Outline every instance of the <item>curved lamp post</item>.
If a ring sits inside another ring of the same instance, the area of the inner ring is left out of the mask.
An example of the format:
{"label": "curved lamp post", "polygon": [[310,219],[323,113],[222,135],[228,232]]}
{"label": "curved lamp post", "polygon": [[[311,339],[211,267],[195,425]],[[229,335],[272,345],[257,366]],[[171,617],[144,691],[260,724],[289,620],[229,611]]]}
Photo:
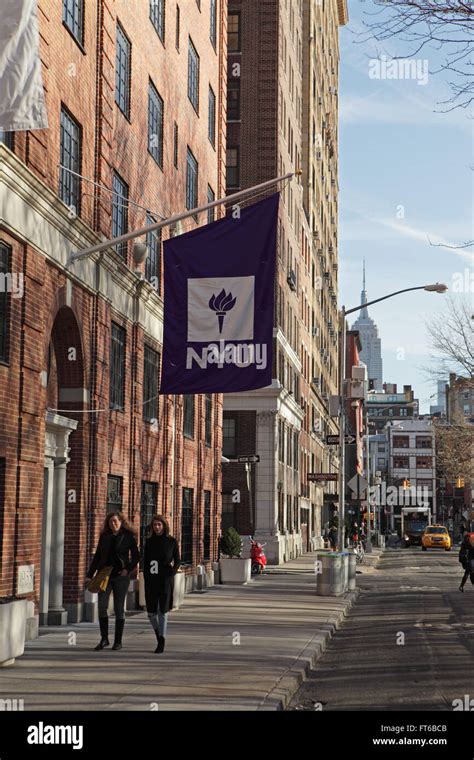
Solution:
{"label": "curved lamp post", "polygon": [[[340,315],[339,344],[339,414],[340,418],[339,441],[339,464],[340,468],[339,477],[339,532],[338,541],[340,549],[344,549],[345,528],[344,524],[345,520],[345,447],[344,440],[346,425],[346,419],[344,389],[344,385],[346,345],[346,317],[350,314],[372,305],[406,292],[424,290],[429,292],[444,293],[449,289],[444,283],[435,283],[422,286],[407,288],[397,291],[347,310],[342,305]],[[370,553],[372,549],[370,531],[370,512],[368,512],[367,549]]]}

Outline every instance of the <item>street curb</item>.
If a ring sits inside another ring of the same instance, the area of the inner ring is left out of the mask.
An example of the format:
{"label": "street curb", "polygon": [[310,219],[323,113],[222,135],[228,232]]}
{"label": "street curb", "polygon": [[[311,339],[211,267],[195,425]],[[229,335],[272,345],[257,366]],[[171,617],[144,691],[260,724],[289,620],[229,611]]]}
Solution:
{"label": "street curb", "polygon": [[345,620],[358,597],[360,589],[349,592],[345,595],[345,605],[339,612],[336,618],[322,626],[300,653],[292,665],[278,680],[276,684],[259,705],[257,711],[268,710],[284,711],[287,707],[302,684],[316,663],[323,655],[331,638]]}

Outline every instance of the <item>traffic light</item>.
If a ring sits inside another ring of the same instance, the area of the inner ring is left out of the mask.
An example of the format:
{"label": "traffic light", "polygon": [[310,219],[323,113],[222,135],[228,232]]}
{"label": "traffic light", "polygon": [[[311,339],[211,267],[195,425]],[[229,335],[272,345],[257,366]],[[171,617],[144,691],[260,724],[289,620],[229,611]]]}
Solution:
{"label": "traffic light", "polygon": [[464,488],[465,484],[465,479],[461,477],[458,477],[456,481],[456,487],[459,488]]}
{"label": "traffic light", "polygon": [[403,489],[406,490],[410,488],[410,480],[406,479],[404,479],[403,482]]}

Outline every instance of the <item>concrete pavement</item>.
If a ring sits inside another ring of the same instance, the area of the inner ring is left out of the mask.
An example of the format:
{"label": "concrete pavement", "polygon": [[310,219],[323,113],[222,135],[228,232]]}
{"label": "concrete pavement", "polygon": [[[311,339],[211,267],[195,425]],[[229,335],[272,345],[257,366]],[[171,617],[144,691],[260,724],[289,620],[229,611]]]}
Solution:
{"label": "concrete pavement", "polygon": [[[170,614],[166,651],[160,655],[154,654],[156,640],[145,613],[130,614],[126,621],[123,650],[116,652],[106,649],[100,652],[92,651],[99,638],[98,625],[86,623],[41,629],[41,635],[26,645],[25,654],[11,667],[1,671],[1,699],[24,699],[24,710],[274,710],[285,708],[347,614],[357,596],[357,592],[334,598],[315,596],[314,553],[310,553],[282,566],[268,568],[268,572],[245,586],[215,586],[204,594],[188,594],[182,608]],[[114,622],[110,619],[112,635]]]}

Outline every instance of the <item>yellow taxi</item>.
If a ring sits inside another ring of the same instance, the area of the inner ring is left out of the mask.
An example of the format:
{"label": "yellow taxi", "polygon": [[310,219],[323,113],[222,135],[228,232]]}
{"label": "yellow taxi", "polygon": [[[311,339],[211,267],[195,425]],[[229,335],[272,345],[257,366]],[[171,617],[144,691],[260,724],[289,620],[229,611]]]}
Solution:
{"label": "yellow taxi", "polygon": [[428,525],[422,535],[421,543],[423,552],[430,548],[440,548],[450,552],[451,548],[451,538],[447,529],[444,525]]}

